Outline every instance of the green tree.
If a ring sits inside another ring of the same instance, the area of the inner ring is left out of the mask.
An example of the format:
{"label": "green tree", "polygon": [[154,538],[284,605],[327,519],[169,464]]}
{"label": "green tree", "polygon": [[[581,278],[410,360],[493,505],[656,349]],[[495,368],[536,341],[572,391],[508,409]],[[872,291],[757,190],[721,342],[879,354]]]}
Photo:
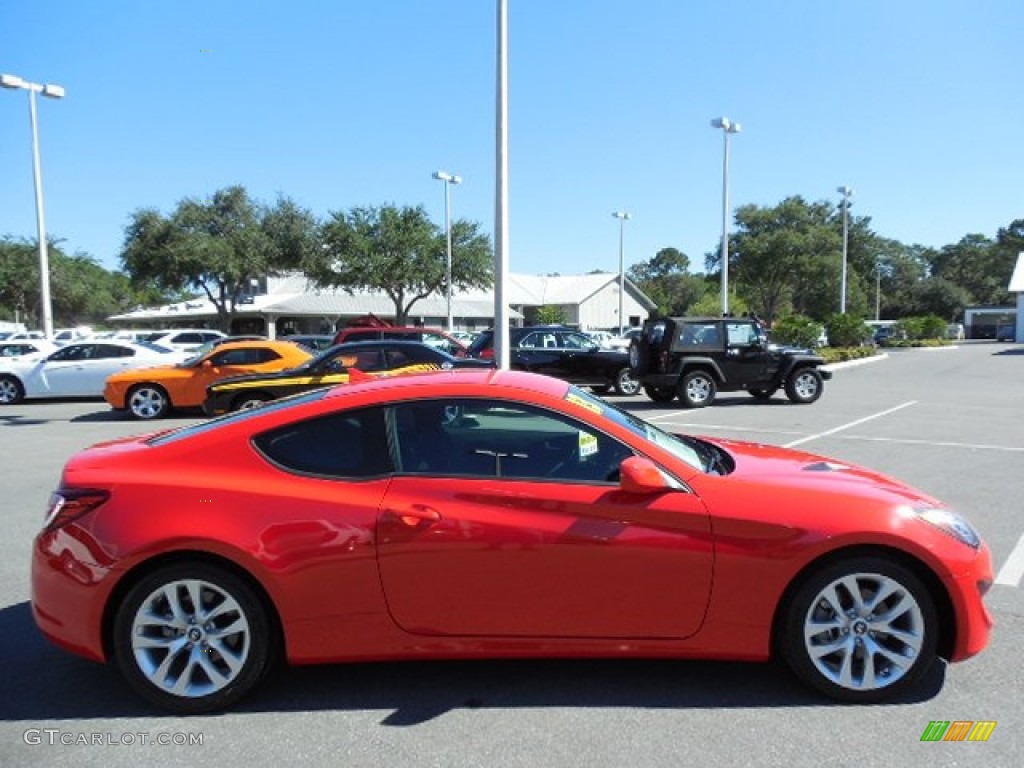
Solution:
{"label": "green tree", "polygon": [[989,304],[1002,304],[1010,301],[1007,289],[1013,264],[1006,264],[1002,253],[996,246],[996,242],[981,234],[967,234],[958,243],[945,246],[932,256],[931,277],[941,279],[963,290],[966,294],[965,303]]}
{"label": "green tree", "polygon": [[[753,205],[742,206],[736,210],[736,230],[730,239],[730,276],[736,281],[739,294],[747,299],[750,306],[770,323],[777,315],[791,308],[809,314],[819,313],[823,286],[830,284],[838,287],[839,281],[827,279],[829,275],[837,274],[841,250],[841,237],[832,224],[835,208],[828,202],[808,203],[798,196],[785,199],[774,208],[763,208]],[[707,254],[706,261],[708,269],[720,269],[718,254]]]}
{"label": "green tree", "polygon": [[[306,269],[316,284],[342,288],[350,293],[360,290],[382,291],[394,302],[396,323],[405,324],[410,311],[416,302],[433,294],[446,294],[447,253],[445,233],[431,222],[422,206],[398,208],[392,204],[376,207],[356,207],[347,212],[332,212],[323,229],[324,248],[306,261]],[[479,231],[479,225],[465,220],[452,222],[452,289],[486,289],[493,285],[493,257],[489,238]]]}
{"label": "green tree", "polygon": [[208,199],[185,198],[179,202],[171,215],[165,216],[154,209],[142,209],[134,212],[127,228],[120,262],[136,286],[152,282],[163,291],[191,290],[204,293],[216,308],[221,329],[229,330],[238,297],[247,293],[253,279],[297,270],[318,248],[318,225],[313,215],[282,196],[272,207],[253,201],[242,186],[232,186],[218,191]]}
{"label": "green tree", "polygon": [[535,312],[535,323],[538,325],[560,325],[565,323],[565,314],[561,307],[554,305],[544,305],[537,308]]}
{"label": "green tree", "polygon": [[702,299],[710,289],[704,276],[689,274],[690,260],[684,253],[675,248],[668,247],[660,250],[648,261],[632,265],[627,271],[629,277],[643,292],[657,304],[657,313],[666,316],[684,316],[694,304]]}
{"label": "green tree", "polygon": [[[53,319],[56,327],[84,324],[100,325],[111,315],[122,313],[142,304],[163,303],[169,298],[149,285],[134,287],[123,273],[108,271],[88,255],[79,253],[69,256],[61,249],[58,240],[52,240],[48,246]],[[0,315],[5,319],[22,318],[27,325],[41,327],[39,273],[37,244],[32,241],[15,240],[0,237]]]}

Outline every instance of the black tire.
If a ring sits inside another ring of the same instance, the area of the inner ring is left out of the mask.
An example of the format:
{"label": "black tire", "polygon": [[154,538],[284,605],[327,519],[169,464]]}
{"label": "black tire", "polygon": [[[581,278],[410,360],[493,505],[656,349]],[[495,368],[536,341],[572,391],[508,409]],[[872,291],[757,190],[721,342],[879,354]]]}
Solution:
{"label": "black tire", "polygon": [[678,396],[685,406],[691,408],[697,408],[709,406],[713,403],[717,392],[717,385],[712,375],[707,370],[697,370],[684,374],[678,388]]}
{"label": "black tire", "polygon": [[[195,714],[222,709],[238,701],[260,681],[271,663],[273,643],[271,624],[261,600],[244,580],[222,568],[205,563],[179,563],[155,571],[135,584],[115,609],[114,630],[114,660],[133,690],[160,708],[178,714]],[[199,613],[217,612],[211,622],[195,622],[194,595],[203,601]],[[169,598],[172,594],[176,598],[173,609]]]}
{"label": "black tire", "polygon": [[791,402],[802,404],[811,404],[821,397],[824,386],[824,381],[821,375],[815,368],[805,367],[796,370],[788,377],[785,387],[786,395]]}
{"label": "black tire", "polygon": [[13,376],[8,375],[0,376],[0,405],[12,405],[21,402],[24,398],[24,388],[20,380]]}
{"label": "black tire", "polygon": [[634,375],[632,369],[628,367],[624,367],[617,372],[615,377],[614,388],[617,394],[625,396],[632,396],[638,394],[641,388],[640,382]]}
{"label": "black tire", "polygon": [[274,398],[263,392],[255,392],[251,393],[241,394],[235,397],[231,404],[231,411],[247,410],[260,407]]}
{"label": "black tire", "polygon": [[750,395],[759,400],[767,400],[771,398],[777,390],[774,387],[769,389],[749,389],[747,390]]}
{"label": "black tire", "polygon": [[676,392],[673,388],[667,387],[659,387],[648,385],[644,387],[644,391],[651,400],[658,403],[670,403],[676,398]]}
{"label": "black tire", "polygon": [[149,383],[136,384],[128,391],[125,404],[128,412],[133,418],[141,420],[153,420],[165,417],[171,408],[170,399],[166,391],[161,386]]}
{"label": "black tire", "polygon": [[[795,591],[779,625],[778,648],[795,674],[807,685],[835,699],[858,703],[876,702],[895,696],[913,686],[936,660],[938,622],[934,599],[914,572],[895,562],[878,557],[860,556],[831,563],[808,575]],[[878,604],[872,602],[880,593],[886,595]],[[902,657],[907,663],[905,667],[893,662]]]}

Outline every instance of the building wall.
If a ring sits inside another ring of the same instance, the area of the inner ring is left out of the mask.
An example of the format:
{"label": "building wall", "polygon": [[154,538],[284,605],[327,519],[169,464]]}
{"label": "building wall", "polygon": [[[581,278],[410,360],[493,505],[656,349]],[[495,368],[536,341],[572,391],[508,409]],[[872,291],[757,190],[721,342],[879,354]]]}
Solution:
{"label": "building wall", "polygon": [[[578,322],[580,327],[586,329],[617,329],[619,325],[618,309],[619,301],[619,286],[617,281],[608,285],[580,305]],[[638,318],[641,324],[648,316],[648,310],[634,298],[627,287],[623,302],[623,311],[624,319],[622,324],[626,328],[631,327],[630,318]]]}

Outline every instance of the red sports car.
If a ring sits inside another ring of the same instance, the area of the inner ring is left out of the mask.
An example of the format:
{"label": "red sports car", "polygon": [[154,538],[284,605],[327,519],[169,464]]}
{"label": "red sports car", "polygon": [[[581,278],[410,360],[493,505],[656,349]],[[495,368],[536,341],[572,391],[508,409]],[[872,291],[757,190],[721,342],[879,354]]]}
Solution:
{"label": "red sports car", "polygon": [[878,701],[913,685],[939,656],[956,662],[984,649],[993,623],[981,599],[992,579],[990,553],[968,522],[931,497],[871,471],[778,447],[672,435],[557,379],[509,371],[451,371],[384,379],[304,394],[193,426],[94,446],[69,460],[34,548],[32,575],[34,619],[52,642],[94,660],[113,660],[140,695],[173,712],[194,713],[222,708],[242,698],[280,656],[294,664],[364,660],[508,657],[646,657],[763,660],[779,653],[801,679],[825,694],[855,702]]}

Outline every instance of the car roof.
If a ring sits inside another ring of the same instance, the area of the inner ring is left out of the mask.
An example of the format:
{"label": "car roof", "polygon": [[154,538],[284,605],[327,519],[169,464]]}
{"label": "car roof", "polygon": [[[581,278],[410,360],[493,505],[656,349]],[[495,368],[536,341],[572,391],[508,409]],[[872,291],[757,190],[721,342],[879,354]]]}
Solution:
{"label": "car roof", "polygon": [[248,340],[230,341],[222,343],[212,348],[209,352],[221,352],[236,349],[261,348],[267,348],[281,350],[283,349],[292,350],[299,348],[299,345],[287,340],[274,340],[264,339],[262,340]]}
{"label": "car roof", "polygon": [[[368,392],[380,392],[406,388],[427,390],[433,387],[449,387],[454,384],[466,391],[459,395],[487,397],[489,388],[496,387],[518,389],[533,393],[558,397],[562,397],[569,386],[565,381],[551,377],[527,372],[486,368],[423,372],[391,377],[378,377],[371,380],[338,385],[332,388],[325,396],[329,398],[361,395]],[[429,390],[417,396],[431,397]]]}

